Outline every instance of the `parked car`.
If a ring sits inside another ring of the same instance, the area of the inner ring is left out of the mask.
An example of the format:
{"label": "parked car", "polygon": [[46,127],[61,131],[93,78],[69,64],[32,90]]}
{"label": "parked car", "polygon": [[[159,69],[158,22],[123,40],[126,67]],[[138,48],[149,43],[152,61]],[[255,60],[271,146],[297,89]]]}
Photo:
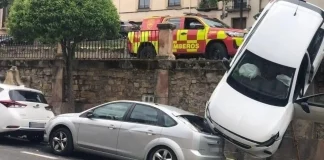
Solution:
{"label": "parked car", "polygon": [[14,39],[14,37],[7,35],[0,35],[0,45],[1,47],[8,46],[23,45],[32,45],[35,43],[32,41],[19,41]]}
{"label": "parked car", "polygon": [[212,160],[221,158],[221,149],[219,144],[220,138],[212,133],[204,118],[174,107],[166,105],[123,100],[105,103],[87,110],[81,113],[64,114],[54,117],[46,126],[46,140],[50,145],[53,152],[58,155],[68,155],[75,149],[102,155],[114,158],[148,160],[166,159],[171,160]]}
{"label": "parked car", "polygon": [[23,136],[27,136],[28,139],[33,142],[42,142],[44,138],[45,123],[47,123],[47,121],[55,116],[52,110],[52,107],[48,105],[43,93],[41,91],[29,88],[22,86],[9,85],[5,84],[0,84],[0,132],[2,135]]}
{"label": "parked car", "polygon": [[120,21],[120,33],[123,37],[127,37],[128,33],[132,31],[140,30],[140,26],[133,21]]}
{"label": "parked car", "polygon": [[322,61],[324,54],[323,50],[324,24],[324,11],[318,7],[303,1],[293,0],[277,0],[270,2],[262,12],[260,16],[240,47],[237,54],[231,62],[224,59],[224,65],[227,70],[223,77],[215,89],[206,105],[205,117],[215,133],[219,133],[230,142],[253,156],[261,158],[271,157],[276,152],[280,145],[283,137],[290,123],[294,119],[298,119],[311,120],[315,122],[324,122],[324,112],[323,103],[315,103],[311,101],[315,98],[323,98],[323,94],[308,96],[305,95],[307,90],[315,75]]}
{"label": "parked car", "polygon": [[216,18],[209,17],[198,13],[186,13],[182,16],[155,16],[144,18],[140,30],[135,32],[128,32],[128,49],[130,54],[138,57],[139,58],[152,58],[157,55],[159,34],[157,25],[161,23],[172,23],[177,27],[173,31],[173,45],[172,50],[174,55],[178,57],[180,56],[189,57],[193,56],[196,57],[202,56],[208,59],[218,59],[220,60],[224,57],[229,58],[234,56],[237,50],[243,41],[245,30],[237,29],[232,28],[220,20]]}

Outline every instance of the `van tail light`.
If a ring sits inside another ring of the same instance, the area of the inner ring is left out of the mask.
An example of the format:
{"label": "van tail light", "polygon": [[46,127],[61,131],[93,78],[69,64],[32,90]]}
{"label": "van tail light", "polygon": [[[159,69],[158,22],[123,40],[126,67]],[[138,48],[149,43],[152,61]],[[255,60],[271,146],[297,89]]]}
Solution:
{"label": "van tail light", "polygon": [[50,106],[46,106],[45,109],[49,111],[53,111],[53,106],[49,105]]}
{"label": "van tail light", "polygon": [[27,105],[19,103],[15,101],[9,100],[1,100],[0,103],[1,104],[8,108],[23,108],[27,106]]}

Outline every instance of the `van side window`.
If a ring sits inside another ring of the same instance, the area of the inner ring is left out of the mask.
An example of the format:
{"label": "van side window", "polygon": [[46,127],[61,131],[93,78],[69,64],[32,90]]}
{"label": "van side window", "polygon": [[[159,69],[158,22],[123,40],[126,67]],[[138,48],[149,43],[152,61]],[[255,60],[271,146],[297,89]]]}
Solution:
{"label": "van side window", "polygon": [[188,30],[193,29],[195,30],[197,25],[203,26],[203,25],[198,19],[194,18],[185,18],[184,25],[184,29]]}
{"label": "van side window", "polygon": [[307,69],[309,64],[308,63],[308,57],[305,53],[305,55],[302,61],[298,74],[296,83],[296,87],[295,87],[293,99],[296,100],[299,95],[301,97],[303,93],[303,88],[305,87],[306,81]]}
{"label": "van side window", "polygon": [[319,51],[319,49],[322,43],[324,35],[324,30],[321,28],[319,28],[315,34],[307,50],[310,56],[310,60],[313,65],[313,63]]}
{"label": "van side window", "polygon": [[178,29],[180,28],[181,18],[170,18],[165,21],[175,25],[177,30]]}

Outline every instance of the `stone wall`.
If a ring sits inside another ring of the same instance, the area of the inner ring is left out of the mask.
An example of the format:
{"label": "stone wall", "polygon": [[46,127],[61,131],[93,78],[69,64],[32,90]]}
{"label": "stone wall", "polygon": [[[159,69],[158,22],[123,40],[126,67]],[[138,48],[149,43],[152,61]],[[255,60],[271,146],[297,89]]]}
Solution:
{"label": "stone wall", "polygon": [[[141,101],[143,95],[154,95],[157,103],[167,103],[203,116],[206,102],[222,77],[224,72],[220,62],[204,61],[196,61],[184,60],[180,61],[156,60],[116,60],[102,61],[78,60],[75,65],[74,78],[74,85],[73,85],[76,101],[76,106],[71,112],[79,112],[94,106],[98,104],[110,101],[124,99]],[[41,90],[45,93],[47,100],[56,108],[56,112],[61,113],[67,112],[64,105],[60,104],[65,102],[64,94],[63,90],[64,86],[63,71],[63,63],[59,60],[30,60],[18,61],[0,60],[0,79],[4,79],[5,72],[13,65],[17,66],[23,81],[27,86]],[[321,153],[324,148],[324,125],[319,124],[306,121],[299,120],[293,122],[286,134],[281,147],[277,152],[272,159],[285,160],[298,160],[297,155],[299,155],[300,160],[319,160],[324,159],[323,153]],[[316,76],[312,89],[313,93],[324,92],[324,67],[321,67]],[[240,157],[247,160],[254,159],[247,155],[239,152],[233,145],[226,143],[226,155],[230,158]]]}
{"label": "stone wall", "polygon": [[0,60],[0,80],[2,83],[4,79],[7,71],[12,66],[17,66],[22,80],[25,85],[25,86],[34,88],[43,91],[45,95],[47,100],[49,101],[51,100],[52,92],[52,83],[53,75],[52,71],[53,63],[55,61],[37,61],[33,60],[29,61],[19,60],[14,61],[4,60]]}

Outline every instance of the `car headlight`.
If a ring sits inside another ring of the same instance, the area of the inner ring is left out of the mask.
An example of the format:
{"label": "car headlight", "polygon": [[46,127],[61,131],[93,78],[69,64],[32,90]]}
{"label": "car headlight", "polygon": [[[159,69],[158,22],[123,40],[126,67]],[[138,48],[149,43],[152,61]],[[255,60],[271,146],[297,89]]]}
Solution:
{"label": "car headlight", "polygon": [[209,118],[207,119],[211,120],[210,115],[209,107],[210,103],[209,101],[206,106],[205,113],[205,118]]}
{"label": "car headlight", "polygon": [[244,34],[246,33],[232,31],[225,31],[225,32],[228,36],[235,37],[244,37]]}
{"label": "car headlight", "polygon": [[263,147],[267,146],[268,147],[272,145],[279,137],[279,131],[276,135],[272,136],[269,140],[258,145],[256,146],[259,147]]}

